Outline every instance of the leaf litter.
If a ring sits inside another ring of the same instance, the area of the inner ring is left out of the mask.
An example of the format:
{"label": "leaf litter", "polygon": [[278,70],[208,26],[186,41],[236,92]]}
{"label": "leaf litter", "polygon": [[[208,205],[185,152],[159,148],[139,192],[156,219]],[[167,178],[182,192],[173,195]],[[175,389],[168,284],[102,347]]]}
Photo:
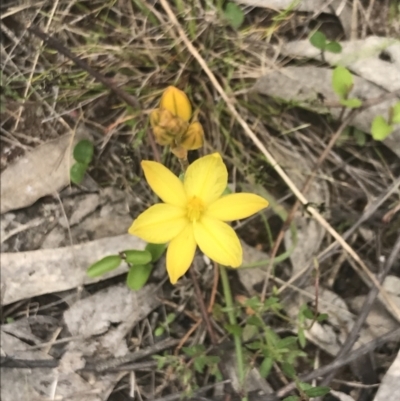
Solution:
{"label": "leaf litter", "polygon": [[[137,300],[114,276],[95,284],[85,277],[85,268],[97,258],[131,247],[144,247],[134,238],[123,235],[134,217],[152,200],[149,190],[140,183],[139,159],[153,159],[153,150],[146,140],[147,132],[140,114],[125,109],[116,99],[61,56],[39,54],[39,62],[45,70],[54,62],[56,67],[52,77],[46,73],[35,75],[36,102],[44,102],[43,126],[60,114],[75,125],[80,112],[96,130],[92,133],[96,141],[103,142],[103,133],[112,125],[112,132],[81,187],[61,190],[69,184],[67,172],[44,187],[38,177],[54,168],[61,138],[55,139],[53,151],[40,153],[58,131],[50,127],[51,135],[39,137],[46,144],[36,147],[13,128],[14,109],[10,108],[2,134],[9,145],[35,148],[3,171],[12,177],[6,212],[2,217],[2,234],[9,235],[4,245],[8,252],[1,254],[4,316],[10,319],[2,325],[2,346],[6,355],[35,360],[54,359],[61,361],[60,368],[27,370],[2,368],[2,396],[26,399],[27,395],[69,397],[88,400],[115,399],[118,381],[126,389],[129,385],[125,373],[107,373],[101,378],[76,372],[92,357],[113,358],[150,344],[153,330],[167,312],[177,313],[178,318],[168,329],[172,336],[183,337],[188,326],[183,309],[198,313],[188,279],[173,290],[164,284],[164,298],[177,303],[162,304],[153,296],[154,284],[150,284]],[[292,58],[318,59],[318,55],[299,52],[308,42],[288,41],[282,46],[276,46],[285,36],[293,38],[293,32],[310,32],[295,9],[276,24],[277,11],[247,8],[243,24],[248,30],[233,31],[222,25],[216,8],[206,11],[198,3],[199,16],[187,18],[200,26],[199,36],[193,35],[197,47],[210,46],[208,63],[221,78],[234,77],[229,84],[241,105],[240,110],[299,188],[309,174],[328,137],[327,126],[335,127],[327,112],[338,118],[338,109],[320,106],[318,93],[330,101],[336,99],[329,86],[330,70],[325,66],[298,66]],[[233,180],[242,188],[249,174],[288,210],[292,203],[290,194],[276,175],[267,166],[219,101],[218,95],[195,63],[187,63],[188,54],[175,35],[175,50],[168,35],[167,18],[158,8],[122,4],[112,5],[95,2],[82,13],[72,4],[54,14],[65,23],[62,34],[69,38],[74,52],[86,55],[89,63],[118,82],[135,88],[144,110],[151,110],[158,90],[173,83],[178,69],[184,82],[190,82],[194,99],[203,99],[200,115],[210,132],[230,133],[226,137],[209,136],[207,146],[224,153],[229,161]],[[315,323],[306,335],[317,347],[308,349],[312,356],[318,347],[334,356],[354,323],[357,297],[364,296],[369,290],[362,280],[356,280],[355,292],[334,293],[346,270],[347,259],[340,264],[332,286],[324,281],[336,259],[334,255],[319,264],[320,287],[316,289],[314,272],[301,273],[331,241],[323,229],[304,210],[296,214],[297,244],[287,260],[277,265],[270,281],[269,292],[273,286],[279,288],[292,323],[296,321],[299,304],[303,302],[313,307],[317,293],[319,297],[319,312],[329,311],[330,318],[326,324]],[[309,194],[310,201],[327,209],[326,216],[339,231],[341,224],[350,224],[358,218],[370,200],[383,195],[396,174],[399,152],[396,130],[393,142],[388,139],[382,147],[366,138],[366,148],[360,148],[350,134],[335,148],[321,170]],[[363,229],[373,233],[369,240],[356,231],[350,242],[370,264],[372,271],[378,274],[374,240],[383,254],[389,253],[397,223],[396,213],[390,226],[382,225],[381,217],[395,207],[396,197],[392,196],[372,219],[365,221]],[[166,373],[138,370],[138,391],[148,399],[181,391],[178,381]],[[368,342],[395,328],[397,323],[377,302],[360,334],[360,342]],[[354,90],[362,98],[378,97],[391,88],[381,82],[387,74],[363,75],[356,61],[348,67],[358,75]],[[245,244],[245,263],[268,261],[268,247],[265,235],[262,245],[254,232],[266,229],[255,219],[244,238],[251,246]],[[24,34],[16,28],[13,46],[5,70],[7,79],[14,74],[30,77],[21,63],[24,52],[36,52],[25,41]],[[351,3],[339,11],[337,3],[322,11],[311,1],[300,4],[310,21],[321,21],[320,11],[338,12],[344,34],[349,38],[351,34]],[[232,279],[250,295],[259,293],[260,284],[265,280],[265,269],[255,268],[232,273]],[[22,170],[21,177],[29,175],[29,184],[43,186],[33,197],[26,197],[26,185],[21,199],[15,196],[20,174],[15,166],[37,154],[32,171]],[[388,104],[380,103],[355,118],[354,126],[368,133],[372,116],[387,110]],[[365,39],[343,43],[343,55],[352,54],[351,46],[363,49],[377,39],[372,35]],[[273,46],[269,46],[254,26],[263,29],[263,20],[277,28],[270,36]],[[206,269],[202,281],[203,292],[208,294],[212,286],[211,270],[199,263],[197,268]],[[251,74],[259,80],[254,87],[268,98],[252,97],[251,88],[255,82],[241,72],[244,67],[252,69]],[[398,68],[396,48],[388,46],[383,53],[391,60],[390,69]],[[132,43],[131,32],[143,32],[133,58],[127,43]],[[11,9],[10,14],[33,21],[31,9]],[[209,28],[224,29],[224,40],[215,41]],[[279,386],[279,374],[274,373],[263,385],[272,382],[275,391]],[[204,332],[200,326],[191,342],[204,342]],[[292,249],[293,235],[288,231],[285,236],[285,249]],[[98,29],[99,42],[90,42],[90,29]],[[113,124],[130,113],[133,118],[125,124]],[[274,10],[286,7],[285,2],[270,2]],[[395,264],[391,280],[396,283],[400,270]],[[265,59],[274,60],[269,71],[265,76]],[[31,317],[38,313],[46,318],[33,324]],[[373,319],[375,307],[381,307],[380,319]],[[8,79],[7,84],[18,94],[19,87]],[[390,286],[383,286],[390,296],[397,297]],[[382,387],[393,388],[393,382],[383,380]],[[161,269],[155,277],[158,286],[163,277]],[[326,55],[326,62],[333,65],[338,60]],[[103,187],[111,187],[113,194],[104,195]],[[296,325],[290,324],[284,330],[296,332]],[[244,167],[237,159],[241,151],[245,160]],[[395,353],[390,351],[384,361],[393,360]],[[35,346],[48,343],[45,353]],[[361,16],[358,23],[368,25],[368,20]],[[61,157],[63,169],[70,161]],[[373,53],[375,64],[382,53]],[[50,20],[56,32],[59,22]],[[160,385],[158,394],[150,382]],[[51,197],[60,192],[61,202]],[[279,331],[282,323],[271,322]],[[29,383],[10,387],[7,383]],[[43,327],[34,333],[29,327]],[[108,23],[115,19],[113,29]],[[175,58],[171,61],[171,47]]]}

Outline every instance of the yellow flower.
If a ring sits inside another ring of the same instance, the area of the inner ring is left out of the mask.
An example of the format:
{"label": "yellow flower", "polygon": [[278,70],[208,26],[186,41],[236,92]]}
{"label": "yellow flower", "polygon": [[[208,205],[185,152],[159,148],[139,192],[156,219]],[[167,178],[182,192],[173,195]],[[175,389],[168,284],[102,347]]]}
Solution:
{"label": "yellow flower", "polygon": [[137,236],[151,243],[165,243],[169,242],[166,259],[167,270],[171,283],[175,284],[180,277],[186,273],[193,260],[197,245],[203,253],[216,262],[231,267],[239,267],[242,262],[242,250],[240,242],[235,232],[226,222],[246,218],[268,206],[268,202],[258,195],[247,193],[239,193],[222,196],[227,184],[228,175],[227,170],[219,154],[215,153],[198,159],[188,167],[183,182],[162,164],[151,161],[143,161],[142,165],[146,179],[152,189],[164,203],[155,204],[138,216],[129,229],[129,233]]}

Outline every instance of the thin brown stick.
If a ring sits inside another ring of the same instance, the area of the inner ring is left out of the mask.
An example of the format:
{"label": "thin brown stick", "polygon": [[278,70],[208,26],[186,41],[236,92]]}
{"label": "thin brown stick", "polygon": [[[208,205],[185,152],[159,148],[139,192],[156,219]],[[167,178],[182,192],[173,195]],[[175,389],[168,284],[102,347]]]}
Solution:
{"label": "thin brown stick", "polygon": [[188,269],[195,289],[196,297],[198,301],[200,307],[200,311],[208,333],[209,334],[212,345],[217,345],[218,342],[214,331],[211,324],[208,312],[207,311],[203,297],[197,278],[196,274],[193,268],[193,267]]}

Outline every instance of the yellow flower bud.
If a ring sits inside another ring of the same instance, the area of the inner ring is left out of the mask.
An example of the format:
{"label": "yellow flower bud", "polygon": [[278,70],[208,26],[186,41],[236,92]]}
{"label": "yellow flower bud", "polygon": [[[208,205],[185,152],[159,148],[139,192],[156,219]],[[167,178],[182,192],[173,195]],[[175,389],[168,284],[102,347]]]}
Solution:
{"label": "yellow flower bud", "polygon": [[192,109],[191,104],[187,96],[184,92],[173,86],[169,86],[164,92],[161,99],[160,104],[160,109],[165,109],[171,112],[175,116],[179,117],[183,120],[187,122],[190,120],[192,113]]}
{"label": "yellow flower bud", "polygon": [[159,122],[160,118],[160,109],[154,109],[150,114],[150,123],[152,127],[153,128],[157,126]]}
{"label": "yellow flower bud", "polygon": [[202,126],[199,122],[192,122],[189,126],[186,132],[182,136],[178,144],[188,150],[193,150],[198,149],[203,146],[204,140],[204,132]]}
{"label": "yellow flower bud", "polygon": [[157,143],[163,146],[170,145],[174,143],[174,137],[176,137],[166,130],[166,129],[159,126],[155,126],[153,129],[154,136]]}

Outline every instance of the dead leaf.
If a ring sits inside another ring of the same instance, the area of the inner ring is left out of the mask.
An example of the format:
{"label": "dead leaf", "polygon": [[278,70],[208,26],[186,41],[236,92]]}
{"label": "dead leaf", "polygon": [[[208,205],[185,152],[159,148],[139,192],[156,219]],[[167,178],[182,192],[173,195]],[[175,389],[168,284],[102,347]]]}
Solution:
{"label": "dead leaf", "polygon": [[382,380],[382,382],[375,396],[374,401],[398,401],[400,392],[400,351],[399,351],[394,361],[386,373]]}
{"label": "dead leaf", "polygon": [[27,153],[21,158],[7,168],[1,175],[1,194],[0,215],[8,211],[22,208],[31,205],[39,199],[48,195],[53,195],[70,183],[69,170],[73,163],[72,153],[74,145],[81,139],[90,137],[90,133],[82,128],[76,131],[74,138],[69,134],[64,135],[54,140],[48,142],[38,147]]}
{"label": "dead leaf", "polygon": [[85,356],[91,356],[95,354],[96,358],[124,356],[129,351],[124,339],[130,329],[158,306],[161,302],[155,294],[155,285],[147,285],[139,291],[132,291],[124,283],[102,290],[73,304],[64,314],[66,324],[71,334],[80,338],[72,341],[68,345],[69,351],[79,351]]}
{"label": "dead leaf", "polygon": [[3,292],[3,305],[40,295],[48,293],[63,291],[86,284],[100,281],[127,271],[127,267],[123,266],[103,276],[93,279],[87,277],[86,270],[91,264],[108,255],[117,253],[127,249],[144,249],[146,243],[140,239],[128,234],[101,239],[78,245],[55,249],[46,249],[28,252],[12,253],[1,253],[0,257]]}

